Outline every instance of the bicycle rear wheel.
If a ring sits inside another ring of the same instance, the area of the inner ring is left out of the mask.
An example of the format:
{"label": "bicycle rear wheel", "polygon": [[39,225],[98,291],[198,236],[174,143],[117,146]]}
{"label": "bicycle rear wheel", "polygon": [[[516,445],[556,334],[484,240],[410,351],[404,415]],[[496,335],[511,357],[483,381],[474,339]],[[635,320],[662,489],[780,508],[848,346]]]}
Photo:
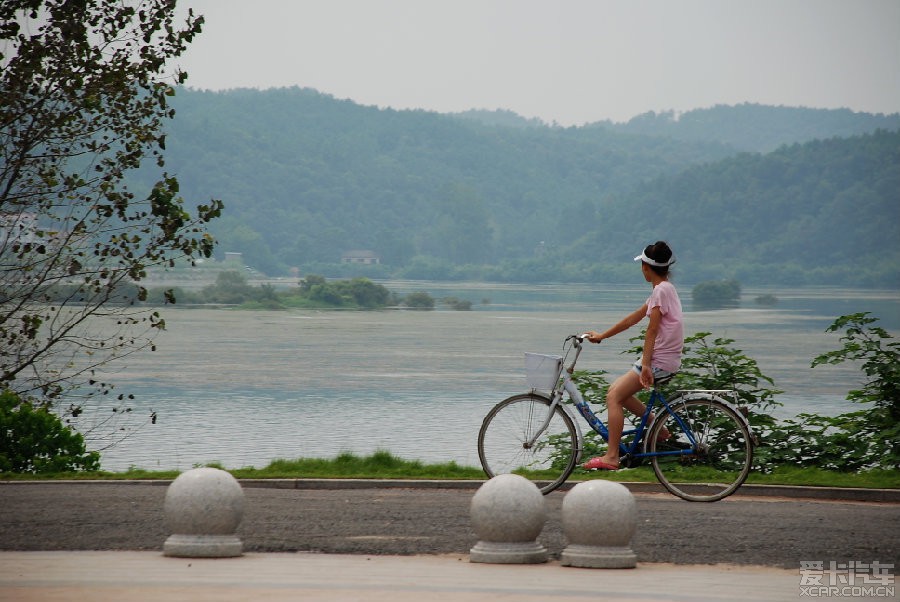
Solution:
{"label": "bicycle rear wheel", "polygon": [[[671,404],[672,411],[693,434],[693,443],[672,413],[661,414],[649,431],[648,452],[670,454],[651,457],[653,469],[660,483],[671,493],[688,501],[717,501],[735,492],[746,479],[752,463],[753,443],[751,434],[744,420],[728,406],[714,399],[694,398]],[[664,426],[671,435],[668,439],[659,440]]]}
{"label": "bicycle rear wheel", "polygon": [[[497,404],[485,417],[478,436],[478,451],[482,467],[488,477],[509,473],[517,473],[533,481],[545,495],[562,485],[574,469],[578,453],[578,438],[576,428],[567,412],[558,405],[550,415],[551,400],[541,395],[532,393],[513,396]],[[539,432],[546,422],[546,428]]]}

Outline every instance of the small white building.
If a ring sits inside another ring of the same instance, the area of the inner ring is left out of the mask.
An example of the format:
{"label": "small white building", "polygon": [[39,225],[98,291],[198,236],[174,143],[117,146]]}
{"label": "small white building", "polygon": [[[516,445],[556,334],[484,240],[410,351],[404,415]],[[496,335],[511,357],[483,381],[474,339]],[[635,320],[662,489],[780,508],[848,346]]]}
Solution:
{"label": "small white building", "polygon": [[380,258],[374,251],[368,250],[351,250],[343,253],[341,259],[341,263],[370,264],[380,264]]}

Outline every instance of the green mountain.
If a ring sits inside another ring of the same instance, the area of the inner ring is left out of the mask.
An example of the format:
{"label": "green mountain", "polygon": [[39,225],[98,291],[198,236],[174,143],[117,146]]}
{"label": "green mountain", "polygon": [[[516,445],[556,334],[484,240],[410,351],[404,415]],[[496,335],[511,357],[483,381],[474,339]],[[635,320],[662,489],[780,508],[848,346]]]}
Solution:
{"label": "green mountain", "polygon": [[[741,154],[710,164],[692,167],[678,174],[643,183],[626,199],[631,212],[612,211],[604,227],[610,238],[602,244],[590,236],[581,241],[577,253],[587,248],[600,260],[612,261],[608,248],[627,244],[635,233],[668,238],[694,281],[727,277],[754,283],[772,282],[806,284],[830,283],[879,287],[900,287],[900,184],[900,132],[881,131],[844,139],[836,138],[783,147],[769,154]],[[574,246],[567,257],[575,258]]]}
{"label": "green mountain", "polygon": [[785,145],[835,137],[849,137],[881,129],[900,130],[900,114],[878,115],[852,112],[848,109],[830,110],[814,110],[803,108],[777,107],[746,103],[738,106],[718,106],[708,109],[698,109],[679,114],[672,111],[659,113],[652,112],[637,116],[624,124],[605,123],[605,126],[620,132],[658,136],[667,136],[684,141],[717,141],[742,151],[769,152]]}
{"label": "green mountain", "polygon": [[[685,278],[740,275],[748,281],[797,278],[794,266],[806,266],[810,248],[821,250],[817,268],[828,267],[825,282],[888,285],[878,278],[898,276],[896,254],[880,267],[872,265],[873,244],[897,239],[898,211],[898,116],[874,116],[809,110],[744,106],[693,112],[690,119],[645,119],[629,124],[602,123],[569,128],[547,125],[506,112],[475,112],[453,115],[365,107],[304,88],[215,92],[180,89],[173,104],[177,112],[167,131],[166,169],[178,177],[184,198],[200,202],[214,196],[226,202],[225,216],[212,227],[221,252],[242,252],[247,264],[273,275],[297,266],[303,273],[431,278],[482,278],[496,280],[585,280],[634,278],[627,260],[652,238],[669,238],[678,253]],[[783,146],[767,154],[737,152],[774,142],[748,142],[746,136],[777,130],[780,140],[801,141],[812,135],[825,140]],[[341,255],[350,250],[372,250],[380,259],[380,265],[341,265]],[[735,127],[683,128],[694,122],[722,123],[730,109]]]}

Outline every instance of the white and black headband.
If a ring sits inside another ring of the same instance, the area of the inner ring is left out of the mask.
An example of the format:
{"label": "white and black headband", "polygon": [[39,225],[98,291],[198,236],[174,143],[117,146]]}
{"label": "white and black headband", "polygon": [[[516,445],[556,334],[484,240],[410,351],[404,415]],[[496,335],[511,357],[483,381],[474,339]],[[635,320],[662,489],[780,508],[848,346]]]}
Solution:
{"label": "white and black headband", "polygon": [[634,261],[641,261],[655,267],[667,267],[675,263],[675,258],[673,255],[667,262],[660,262],[652,259],[646,256],[646,255],[643,251],[640,255],[634,258]]}

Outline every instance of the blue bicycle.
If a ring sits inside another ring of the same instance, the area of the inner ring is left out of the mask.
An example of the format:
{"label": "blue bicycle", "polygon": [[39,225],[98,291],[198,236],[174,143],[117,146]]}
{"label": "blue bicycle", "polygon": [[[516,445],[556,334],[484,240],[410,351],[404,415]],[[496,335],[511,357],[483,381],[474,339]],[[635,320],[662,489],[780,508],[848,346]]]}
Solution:
{"label": "blue bicycle", "polygon": [[[745,480],[751,468],[755,440],[746,417],[724,397],[735,395],[731,390],[706,390],[680,391],[668,401],[660,389],[670,377],[654,384],[645,412],[635,428],[625,431],[620,446],[620,468],[634,467],[649,460],[658,480],[672,494],[689,501],[717,501],[735,492]],[[602,420],[592,410],[571,378],[586,335],[573,335],[566,338],[563,357],[526,353],[526,371],[532,391],[507,398],[494,406],[484,419],[478,437],[478,452],[483,469],[488,476],[516,472],[532,478],[545,495],[563,484],[580,462],[584,446],[580,425],[563,399],[565,392],[579,414],[604,440],[608,440],[608,431]],[[574,351],[572,362],[566,367],[566,358]]]}

